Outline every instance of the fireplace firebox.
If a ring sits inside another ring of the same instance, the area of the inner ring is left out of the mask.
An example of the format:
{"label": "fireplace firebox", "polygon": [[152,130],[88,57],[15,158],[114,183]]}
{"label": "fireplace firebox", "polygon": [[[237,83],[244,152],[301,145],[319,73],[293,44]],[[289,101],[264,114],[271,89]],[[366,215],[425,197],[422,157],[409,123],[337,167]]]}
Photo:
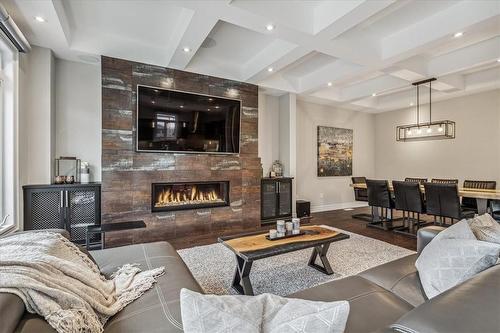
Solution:
{"label": "fireplace firebox", "polygon": [[214,207],[229,206],[229,181],[204,181],[202,182],[183,182],[161,183],[152,183],[152,212],[169,211]]}

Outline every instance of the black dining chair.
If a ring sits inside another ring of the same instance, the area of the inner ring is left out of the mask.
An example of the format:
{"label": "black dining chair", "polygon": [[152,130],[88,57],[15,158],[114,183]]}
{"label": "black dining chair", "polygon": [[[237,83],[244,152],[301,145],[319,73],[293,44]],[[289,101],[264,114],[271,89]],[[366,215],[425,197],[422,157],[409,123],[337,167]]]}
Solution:
{"label": "black dining chair", "polygon": [[490,204],[491,209],[492,217],[499,222],[500,222],[500,200],[492,200]]}
{"label": "black dining chair", "polygon": [[367,179],[366,182],[367,186],[368,202],[372,209],[372,220],[366,226],[387,230],[392,229],[393,215],[393,210],[395,207],[395,203],[389,189],[389,184],[387,180],[375,180]]}
{"label": "black dining chair", "polygon": [[437,223],[436,217],[440,218],[438,223],[442,226],[446,224],[446,219],[449,218],[452,225],[455,220],[460,220],[464,218],[469,218],[474,216],[474,213],[470,211],[464,210],[461,207],[457,184],[447,183],[428,183],[424,183],[426,202],[426,213],[429,215],[433,215],[435,223]]}
{"label": "black dining chair", "polygon": [[[367,189],[354,188],[354,193],[356,202],[357,201],[361,201],[368,202],[368,198]],[[372,214],[362,213],[358,214],[353,214],[352,217],[353,218],[361,220],[368,222],[372,221]],[[366,185],[366,177],[351,177],[353,185],[360,184]]]}
{"label": "black dining chair", "polygon": [[403,226],[395,228],[393,231],[399,233],[416,237],[416,233],[420,226],[420,214],[426,213],[425,212],[424,196],[420,188],[420,182],[404,181],[392,181],[395,199],[395,209],[403,211]]}
{"label": "black dining chair", "polygon": [[444,184],[458,184],[458,179],[445,179],[434,178],[430,181],[433,183]]}
{"label": "black dining chair", "polygon": [[[465,180],[463,184],[463,189],[487,189],[492,190],[496,189],[496,181],[485,181],[469,180]],[[478,212],[477,199],[469,197],[462,197],[462,207],[463,209],[472,211],[476,213]],[[490,200],[488,206],[489,206],[491,202]]]}
{"label": "black dining chair", "polygon": [[426,178],[420,178],[406,177],[405,180],[405,182],[410,182],[417,183],[421,185],[422,185],[429,180]]}

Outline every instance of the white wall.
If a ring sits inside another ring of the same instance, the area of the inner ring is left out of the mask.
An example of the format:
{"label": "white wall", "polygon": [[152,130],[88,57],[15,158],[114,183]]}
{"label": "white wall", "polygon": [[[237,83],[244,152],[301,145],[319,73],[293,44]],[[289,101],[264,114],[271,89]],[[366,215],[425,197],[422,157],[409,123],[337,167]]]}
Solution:
{"label": "white wall", "polygon": [[50,183],[52,179],[53,167],[55,152],[54,133],[55,111],[54,104],[54,58],[51,49],[34,46],[29,54],[19,54],[19,173],[20,185],[43,183]]}
{"label": "white wall", "polygon": [[92,65],[56,59],[55,89],[56,93],[56,116],[55,139],[56,145],[55,156],[75,156],[90,163],[92,181],[101,181],[101,73],[99,65]]}
{"label": "white wall", "polygon": [[374,118],[372,114],[340,109],[333,107],[298,101],[297,106],[297,175],[295,184],[297,188],[297,199],[303,199],[311,201],[311,211],[318,211],[351,207],[361,204],[354,201],[353,189],[350,187],[351,177],[317,177],[317,125],[353,129],[353,175],[360,176],[373,177],[375,173],[375,145],[373,139],[375,135]]}
{"label": "white wall", "polygon": [[279,159],[280,137],[279,126],[280,119],[279,104],[279,97],[259,93],[259,101],[258,110],[259,114],[258,119],[259,119],[258,126],[258,149],[263,169],[264,176],[268,176],[271,166],[274,161]]}
{"label": "white wall", "polygon": [[[375,167],[376,178],[387,179],[401,179],[408,177],[449,178],[487,180],[496,180],[500,185],[500,90],[497,90],[434,103],[432,105],[433,120],[451,120],[456,122],[456,138],[452,140],[420,141],[414,142],[395,142],[395,129],[397,125],[414,123],[415,115],[414,109],[407,109],[375,115],[376,131],[375,142],[376,146]],[[424,122],[429,117],[425,115]]]}

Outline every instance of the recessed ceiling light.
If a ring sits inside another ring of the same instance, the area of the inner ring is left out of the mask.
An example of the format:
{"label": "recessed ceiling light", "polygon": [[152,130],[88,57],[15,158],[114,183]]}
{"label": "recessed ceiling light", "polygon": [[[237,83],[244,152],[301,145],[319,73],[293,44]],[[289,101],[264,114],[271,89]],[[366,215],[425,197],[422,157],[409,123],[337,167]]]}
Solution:
{"label": "recessed ceiling light", "polygon": [[219,109],[219,106],[215,106],[215,109]]}
{"label": "recessed ceiling light", "polygon": [[267,70],[268,72],[272,72],[273,70],[272,66],[271,68],[270,66]]}
{"label": "recessed ceiling light", "polygon": [[373,98],[374,97],[378,95],[376,93],[372,93]]}
{"label": "recessed ceiling light", "polygon": [[210,98],[207,100],[212,101],[213,101],[213,98]]}
{"label": "recessed ceiling light", "polygon": [[192,50],[188,47],[184,47],[183,50],[186,54],[187,53],[191,51]]}
{"label": "recessed ceiling light", "polygon": [[453,37],[458,38],[463,36],[463,32],[458,32],[453,35],[455,36]]}
{"label": "recessed ceiling light", "polygon": [[266,26],[266,30],[270,31],[274,30],[275,26],[273,24],[269,24],[267,25]]}
{"label": "recessed ceiling light", "polygon": [[496,62],[500,62],[500,58],[496,60],[498,61]]}
{"label": "recessed ceiling light", "polygon": [[35,16],[34,18],[36,21],[41,23],[46,22],[46,19],[41,16]]}
{"label": "recessed ceiling light", "polygon": [[180,108],[184,108],[184,106],[182,105],[180,105]]}
{"label": "recessed ceiling light", "polygon": [[150,102],[153,104],[157,103],[153,100]]}
{"label": "recessed ceiling light", "polygon": [[327,84],[330,88],[332,86],[332,82],[328,82]]}
{"label": "recessed ceiling light", "polygon": [[211,111],[210,107],[209,109],[208,107],[207,111]]}
{"label": "recessed ceiling light", "polygon": [[414,104],[415,103],[410,103],[410,106],[413,106]]}

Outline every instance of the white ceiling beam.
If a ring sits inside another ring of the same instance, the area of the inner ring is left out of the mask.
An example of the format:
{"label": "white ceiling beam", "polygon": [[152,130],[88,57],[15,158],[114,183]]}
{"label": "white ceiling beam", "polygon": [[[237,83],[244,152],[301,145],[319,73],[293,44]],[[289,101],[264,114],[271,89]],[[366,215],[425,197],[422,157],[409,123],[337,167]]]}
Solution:
{"label": "white ceiling beam", "polygon": [[431,59],[428,65],[428,72],[433,75],[440,76],[464,70],[472,67],[479,66],[486,63],[495,61],[500,58],[500,36],[477,43],[443,55],[435,58]]}
{"label": "white ceiling beam", "polygon": [[341,90],[341,97],[342,101],[349,101],[367,97],[373,94],[381,94],[387,91],[407,86],[410,82],[388,75],[384,75],[379,77],[346,87]]}
{"label": "white ceiling beam", "polygon": [[358,65],[352,64],[342,60],[337,60],[329,64],[316,70],[300,78],[299,83],[300,81],[299,89],[300,93],[309,93],[324,87],[327,86],[328,82],[334,82],[347,76],[352,75],[357,71],[363,68]]}
{"label": "white ceiling beam", "polygon": [[[250,80],[253,77],[264,68],[273,68],[273,72],[278,69],[273,64],[283,58],[290,54],[297,46],[297,45],[283,41],[283,40],[276,39],[269,45],[265,48],[259,52],[244,65],[242,70],[241,79],[244,81]],[[302,52],[297,53],[302,55]]]}
{"label": "white ceiling beam", "polygon": [[69,47],[71,47],[72,41],[72,29],[71,24],[68,18],[66,10],[63,0],[52,0],[52,4],[53,6],[59,21],[61,28],[62,31],[65,37],[66,42]]}
{"label": "white ceiling beam", "polygon": [[382,59],[388,59],[394,57],[406,52],[417,49],[433,42],[438,43],[440,39],[452,37],[454,33],[464,31],[469,27],[480,23],[496,16],[500,14],[500,1],[488,1],[478,0],[476,1],[462,1],[448,8],[422,20],[417,23],[391,35],[382,39]]}
{"label": "white ceiling beam", "polygon": [[[168,63],[168,67],[184,70],[189,64],[195,54],[218,21],[217,17],[213,16],[208,16],[202,11],[197,10],[188,20],[187,16],[189,15],[186,11],[184,21],[189,23],[182,33],[180,30],[179,33],[173,35],[183,36],[176,41],[173,41],[170,55],[170,59],[165,59]],[[184,52],[183,47],[187,47],[191,50],[188,52]]]}

